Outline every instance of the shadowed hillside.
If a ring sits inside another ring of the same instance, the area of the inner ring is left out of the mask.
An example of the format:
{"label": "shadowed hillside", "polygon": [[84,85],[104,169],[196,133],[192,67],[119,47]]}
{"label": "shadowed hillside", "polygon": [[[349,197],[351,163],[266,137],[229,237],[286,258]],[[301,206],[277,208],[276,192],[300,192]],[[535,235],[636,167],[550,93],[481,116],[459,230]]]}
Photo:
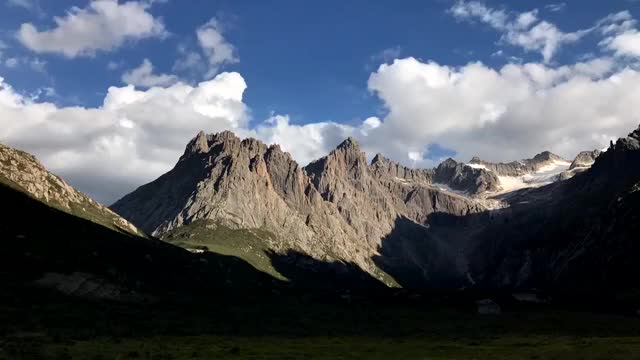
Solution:
{"label": "shadowed hillside", "polygon": [[[0,195],[3,205],[0,218],[0,271],[6,283],[21,286],[39,281],[46,286],[79,292],[90,297],[103,298],[101,288],[109,289],[107,298],[118,300],[119,298],[139,300],[144,298],[193,296],[213,291],[218,288],[247,288],[276,286],[278,281],[236,257],[208,253],[196,255],[180,248],[155,239],[142,238],[113,230],[58,210],[4,185],[0,185]],[[87,286],[95,288],[86,291],[74,288],[74,281],[78,287]]]}

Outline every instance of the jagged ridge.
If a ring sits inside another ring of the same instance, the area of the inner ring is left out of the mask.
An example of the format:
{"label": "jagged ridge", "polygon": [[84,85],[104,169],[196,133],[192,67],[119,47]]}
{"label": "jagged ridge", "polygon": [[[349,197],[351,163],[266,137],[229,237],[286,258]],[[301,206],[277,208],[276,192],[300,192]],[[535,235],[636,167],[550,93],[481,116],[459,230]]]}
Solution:
{"label": "jagged ridge", "polygon": [[[409,169],[377,154],[369,165],[355,139],[347,139],[326,156],[303,168],[277,146],[268,146],[254,139],[241,140],[230,132],[208,135],[201,133],[190,142],[175,168],[152,183],[143,186],[114,204],[113,209],[144,229],[161,237],[179,227],[201,220],[214,221],[232,229],[259,229],[273,235],[264,238],[264,248],[283,254],[291,250],[331,263],[352,263],[389,284],[394,281],[408,287],[515,286],[549,284],[548,268],[558,272],[556,265],[546,262],[567,251],[544,247],[558,236],[572,237],[562,218],[568,214],[579,214],[594,207],[600,211],[611,194],[613,180],[602,169],[613,163],[623,167],[635,162],[628,154],[637,154],[638,138],[636,130],[629,138],[619,140],[614,149],[596,158],[593,168],[570,180],[539,188],[521,190],[506,198],[509,208],[494,205],[499,200],[468,196],[438,189],[441,181],[451,188],[466,188],[468,192],[495,191],[497,173],[512,174],[542,169],[550,163],[563,160],[547,151],[529,160],[507,164],[490,164],[482,169],[448,160],[435,169]],[[578,195],[585,190],[584,179],[597,183],[603,195],[598,197]],[[531,246],[545,249],[543,260],[532,260],[531,255],[519,252]],[[574,202],[584,204],[583,208],[565,207]],[[544,234],[543,244],[535,238],[536,234]],[[475,159],[472,164],[480,164],[481,160]]]}
{"label": "jagged ridge", "polygon": [[208,135],[201,132],[187,146],[185,152],[173,169],[153,182],[143,186],[114,204],[112,209],[150,233],[161,237],[177,227],[202,219],[217,221],[232,228],[263,229],[276,235],[267,246],[276,251],[297,250],[321,260],[338,259],[355,263],[372,274],[378,271],[371,260],[378,252],[382,241],[394,228],[398,219],[407,218],[422,226],[428,226],[427,219],[431,213],[443,213],[461,215],[487,210],[483,203],[455,194],[444,192],[431,185],[433,177],[438,171],[409,169],[378,156],[370,165],[355,139],[347,139],[328,155],[302,168],[277,145],[268,146],[254,139],[241,140],[230,132]]}

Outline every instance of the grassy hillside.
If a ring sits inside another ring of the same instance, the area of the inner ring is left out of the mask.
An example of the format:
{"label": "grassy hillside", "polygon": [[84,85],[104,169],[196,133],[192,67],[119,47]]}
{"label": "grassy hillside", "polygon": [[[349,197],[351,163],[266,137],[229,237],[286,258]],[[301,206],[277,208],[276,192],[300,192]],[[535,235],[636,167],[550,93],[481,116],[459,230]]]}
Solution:
{"label": "grassy hillside", "polygon": [[[275,235],[263,229],[232,229],[217,222],[209,220],[199,220],[192,223],[175,229],[166,235],[163,240],[191,251],[208,251],[219,254],[237,257],[247,262],[257,269],[278,279],[287,281],[296,280],[298,285],[316,285],[320,287],[326,285],[325,279],[318,279],[318,273],[322,277],[335,277],[335,273],[344,273],[346,278],[349,272],[354,276],[366,278],[371,277],[371,274],[364,273],[360,268],[352,264],[345,264],[339,261],[331,263],[322,262],[291,250],[285,254],[277,254],[270,250],[268,244],[275,242]],[[368,283],[379,282],[389,287],[399,287],[396,281],[390,276],[375,266],[376,271]],[[301,267],[300,271],[296,271],[291,267]]]}
{"label": "grassy hillside", "polygon": [[281,280],[288,280],[274,268],[268,253],[267,243],[274,239],[274,235],[267,231],[259,229],[232,229],[217,222],[206,220],[199,220],[188,225],[182,226],[172,231],[163,237],[164,241],[193,251],[204,250],[224,255],[234,256],[244,260],[257,269]]}

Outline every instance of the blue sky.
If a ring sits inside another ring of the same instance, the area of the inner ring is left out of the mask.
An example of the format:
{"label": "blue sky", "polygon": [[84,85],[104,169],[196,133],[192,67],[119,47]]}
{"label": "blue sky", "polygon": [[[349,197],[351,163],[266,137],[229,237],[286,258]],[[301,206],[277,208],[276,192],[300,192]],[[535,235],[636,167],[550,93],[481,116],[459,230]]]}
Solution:
{"label": "blue sky", "polygon": [[[215,16],[223,20],[226,39],[236,47],[240,59],[238,63],[225,66],[223,70],[241,72],[248,85],[244,101],[250,106],[257,121],[264,119],[272,112],[289,114],[293,122],[302,123],[321,121],[354,122],[384,111],[376,97],[367,91],[367,80],[371,72],[384,60],[382,53],[389,49],[397,56],[411,56],[450,65],[463,65],[473,60],[497,66],[507,63],[509,58],[492,56],[501,47],[506,54],[535,62],[540,55],[511,46],[496,46],[496,33],[490,27],[462,24],[447,13],[452,1],[314,1],[279,0],[275,1],[215,1],[193,0],[185,6],[183,0],[154,4],[151,13],[162,18],[171,36],[162,40],[152,39],[139,41],[123,46],[115,51],[98,53],[94,57],[69,59],[59,55],[38,55],[46,64],[46,72],[38,73],[27,67],[1,68],[2,76],[17,89],[31,93],[46,85],[54,88],[60,97],[51,99],[63,105],[97,106],[101,104],[108,86],[122,84],[120,78],[124,69],[136,67],[147,57],[160,72],[169,72],[177,56],[176,49],[182,43],[195,43],[194,29]],[[588,27],[607,14],[627,9],[636,15],[640,7],[640,1],[568,1],[563,9],[555,12],[544,8],[559,1],[485,1],[488,6],[508,8],[513,11],[526,11],[537,8],[550,20],[566,31]],[[71,6],[86,7],[86,1],[38,1],[32,9],[6,4],[0,13],[1,30],[7,49],[4,56],[31,56],[30,51],[16,42],[13,35],[23,22],[31,22],[43,28],[52,27],[52,16],[63,16]],[[585,53],[592,43],[586,42],[562,51],[555,61],[568,64]],[[107,65],[111,60],[121,65],[117,70],[107,71]]]}
{"label": "blue sky", "polygon": [[[0,0],[0,126],[0,141],[35,153],[45,164],[77,186],[107,203],[171,167],[187,141],[201,128],[209,132],[231,129],[241,136],[254,136],[271,143],[277,142],[303,164],[325,153],[347,136],[356,136],[370,157],[378,151],[406,165],[428,167],[451,155],[464,162],[475,154],[491,160],[514,160],[548,149],[568,158],[621,136],[640,123],[629,104],[637,103],[640,89],[635,86],[640,52],[640,36],[636,19],[640,18],[640,1],[625,0],[515,1],[306,1],[102,0],[88,1]],[[205,94],[185,101],[182,93]],[[211,43],[205,44],[199,34],[206,32]],[[114,175],[124,167],[131,176]],[[94,168],[96,161],[107,165]]]}

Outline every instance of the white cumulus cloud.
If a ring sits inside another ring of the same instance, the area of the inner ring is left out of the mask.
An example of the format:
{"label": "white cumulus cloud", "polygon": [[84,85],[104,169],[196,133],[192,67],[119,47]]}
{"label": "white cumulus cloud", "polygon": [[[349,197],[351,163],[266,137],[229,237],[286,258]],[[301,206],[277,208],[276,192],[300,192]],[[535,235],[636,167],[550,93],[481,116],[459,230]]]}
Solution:
{"label": "white cumulus cloud", "polygon": [[630,30],[620,34],[612,38],[606,42],[607,47],[612,50],[618,55],[632,56],[636,57],[640,57],[640,32],[634,29],[635,30]]}
{"label": "white cumulus cloud", "polygon": [[246,107],[242,102],[242,95],[246,87],[243,77],[236,73],[222,73],[212,80],[201,83],[194,87],[180,83],[165,88],[155,87],[145,91],[136,90],[133,86],[110,87],[101,107],[92,108],[78,107],[59,107],[49,102],[36,102],[29,97],[19,94],[0,78],[0,142],[15,146],[36,154],[47,167],[68,179],[72,184],[96,197],[97,200],[109,203],[125,193],[170,169],[184,149],[186,142],[202,129],[208,132],[244,128],[248,120]]}
{"label": "white cumulus cloud", "polygon": [[474,154],[493,161],[507,161],[528,157],[547,149],[570,159],[580,151],[605,147],[609,140],[626,134],[640,122],[634,111],[640,92],[640,73],[630,68],[618,67],[614,59],[605,57],[565,66],[551,66],[539,63],[511,64],[496,69],[475,61],[459,68],[424,61],[409,57],[382,65],[369,76],[368,87],[384,104],[388,114],[382,118],[370,117],[357,124],[343,124],[330,121],[296,124],[288,116],[276,114],[255,126],[250,125],[248,108],[242,100],[246,85],[239,73],[223,73],[196,86],[179,83],[140,90],[132,86],[110,87],[100,108],[60,107],[19,94],[4,82],[0,82],[0,141],[33,152],[51,169],[68,179],[75,186],[108,204],[136,187],[155,178],[171,168],[189,140],[201,129],[209,133],[230,129],[242,137],[256,137],[268,143],[278,143],[302,165],[323,156],[349,135],[356,137],[370,156],[378,152],[409,166],[435,166],[438,159],[428,152],[432,144],[455,151],[457,160],[468,161]]}
{"label": "white cumulus cloud", "polygon": [[269,143],[280,144],[283,150],[291,153],[295,160],[304,166],[308,163],[325,155],[346,138],[354,133],[355,129],[350,126],[333,122],[322,122],[299,125],[291,124],[288,116],[280,115],[274,115],[258,126],[255,130],[247,133]]}
{"label": "white cumulus cloud", "polygon": [[[570,159],[579,151],[600,148],[613,138],[624,135],[637,126],[640,118],[634,111],[634,103],[640,94],[640,73],[628,68],[616,71],[615,62],[607,57],[567,66],[551,67],[539,63],[509,64],[496,70],[481,63],[473,63],[460,67],[451,67],[432,62],[422,62],[413,58],[405,58],[388,65],[383,65],[369,77],[369,88],[379,96],[389,111],[379,127],[369,133],[364,140],[369,147],[384,149],[393,158],[415,161],[417,150],[434,143],[456,151],[459,159],[466,161],[475,155],[491,160],[513,160],[531,156],[543,150],[551,150]],[[407,159],[407,150],[415,153]]]}
{"label": "white cumulus cloud", "polygon": [[149,4],[144,2],[134,1],[120,3],[116,0],[92,0],[86,8],[72,7],[64,17],[54,17],[55,27],[45,30],[40,30],[30,22],[22,24],[17,34],[18,40],[25,46],[33,51],[40,53],[58,53],[70,58],[80,56],[91,56],[100,51],[108,51],[120,47],[127,41],[153,37],[162,37],[166,35],[165,27],[161,21],[148,12]]}

